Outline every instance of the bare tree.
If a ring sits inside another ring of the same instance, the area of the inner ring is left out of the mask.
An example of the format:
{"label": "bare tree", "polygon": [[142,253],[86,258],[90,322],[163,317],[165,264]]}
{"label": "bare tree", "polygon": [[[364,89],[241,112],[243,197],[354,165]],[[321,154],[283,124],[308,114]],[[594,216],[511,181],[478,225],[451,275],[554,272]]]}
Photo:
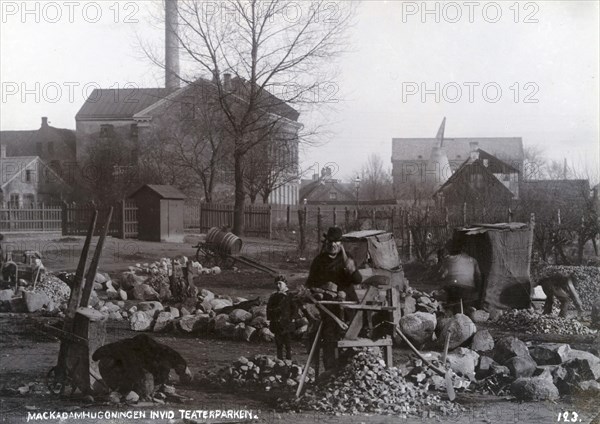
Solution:
{"label": "bare tree", "polygon": [[372,153],[367,159],[360,172],[361,178],[360,193],[360,198],[366,200],[372,200],[393,199],[393,186],[391,172],[384,167],[384,163],[382,159],[378,154]]}
{"label": "bare tree", "polygon": [[539,180],[545,177],[548,161],[545,155],[544,149],[540,146],[536,145],[532,145],[523,147],[524,155],[524,168],[521,174],[524,180]]}
{"label": "bare tree", "polygon": [[[322,96],[317,90],[330,81],[320,69],[342,51],[344,35],[353,15],[354,5],[350,2],[315,1],[310,4],[279,0],[269,2],[233,0],[218,2],[203,2],[192,0],[180,0],[178,10],[180,32],[177,36],[181,50],[192,63],[196,72],[212,75],[217,89],[218,106],[227,123],[225,128],[232,141],[233,168],[235,192],[234,232],[239,235],[244,231],[243,209],[246,193],[244,184],[245,160],[249,151],[261,141],[261,137],[272,134],[284,123],[293,124],[294,118],[283,102],[271,94],[279,92],[286,86],[285,101],[294,104],[313,104],[328,100],[328,95]],[[186,83],[194,82],[179,75]]]}

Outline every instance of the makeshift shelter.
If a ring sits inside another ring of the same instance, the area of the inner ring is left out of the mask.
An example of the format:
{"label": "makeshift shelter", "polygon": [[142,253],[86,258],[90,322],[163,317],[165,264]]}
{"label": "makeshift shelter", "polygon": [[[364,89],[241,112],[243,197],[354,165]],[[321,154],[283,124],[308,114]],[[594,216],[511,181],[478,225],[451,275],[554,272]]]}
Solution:
{"label": "makeshift shelter", "polygon": [[175,187],[168,185],[152,185],[148,184],[141,187],[129,196],[135,200],[138,207],[137,218],[138,216],[138,238],[142,240],[166,242],[183,242],[184,234],[184,201],[187,197]]}
{"label": "makeshift shelter", "polygon": [[522,223],[500,223],[498,224],[475,224],[467,228],[456,229],[454,233],[454,241],[462,244],[464,252],[468,254],[477,260],[483,277],[483,288],[482,299],[484,308],[489,309],[529,308],[532,288],[530,273],[531,256],[533,241],[533,225]]}
{"label": "makeshift shelter", "polygon": [[[389,284],[393,289],[390,293],[389,306],[398,307],[393,313],[394,324],[397,324],[400,318],[400,293],[405,289],[405,281],[401,262],[393,234],[380,230],[366,230],[347,233],[342,236],[342,243],[347,253],[353,257],[360,272],[363,277],[363,282],[374,276],[383,276],[389,278]],[[362,290],[356,290],[359,295]],[[382,293],[385,299],[386,294]],[[376,280],[369,280],[372,282]]]}

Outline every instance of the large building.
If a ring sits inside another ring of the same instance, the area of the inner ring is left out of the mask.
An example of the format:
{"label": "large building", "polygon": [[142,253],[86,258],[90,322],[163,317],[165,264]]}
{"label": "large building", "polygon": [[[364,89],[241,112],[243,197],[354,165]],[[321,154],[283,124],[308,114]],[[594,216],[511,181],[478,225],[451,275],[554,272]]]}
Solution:
{"label": "large building", "polygon": [[469,158],[470,152],[480,149],[500,160],[521,172],[523,168],[524,155],[522,137],[482,137],[448,138],[444,137],[445,123],[445,117],[436,137],[428,138],[392,138],[392,169],[395,197],[401,200],[425,200],[430,199],[432,194],[449,179],[452,174]]}

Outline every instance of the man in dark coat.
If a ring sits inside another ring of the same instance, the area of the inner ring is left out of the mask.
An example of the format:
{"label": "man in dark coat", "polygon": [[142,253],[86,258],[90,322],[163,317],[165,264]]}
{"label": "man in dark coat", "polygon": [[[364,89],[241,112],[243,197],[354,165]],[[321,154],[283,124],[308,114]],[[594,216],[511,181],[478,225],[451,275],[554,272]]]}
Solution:
{"label": "man in dark coat", "polygon": [[291,335],[295,328],[293,319],[294,313],[294,308],[292,300],[288,290],[286,277],[280,275],[275,280],[277,287],[277,291],[270,296],[267,306],[267,318],[270,322],[270,330],[274,333],[278,359],[284,359],[283,354],[285,348],[285,359],[292,360],[291,349]]}
{"label": "man in dark coat", "polygon": [[[321,252],[312,262],[306,284],[307,288],[318,294],[331,292],[333,288],[337,286],[338,298],[353,301],[359,301],[353,285],[362,283],[362,276],[358,271],[354,260],[346,253],[342,244],[342,230],[337,227],[330,227],[325,235]],[[326,369],[330,369],[336,366],[335,352],[337,341],[341,338],[342,334],[337,324],[327,314],[321,313],[321,319],[323,323],[321,340],[323,344],[323,362]],[[340,307],[331,305],[327,308],[337,315],[341,315]]]}

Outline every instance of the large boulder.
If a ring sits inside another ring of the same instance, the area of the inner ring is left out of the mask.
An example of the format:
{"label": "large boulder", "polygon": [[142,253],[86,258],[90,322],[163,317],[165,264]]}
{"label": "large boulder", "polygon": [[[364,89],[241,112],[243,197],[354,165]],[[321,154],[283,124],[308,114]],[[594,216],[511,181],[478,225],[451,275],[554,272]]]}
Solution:
{"label": "large boulder", "polygon": [[549,375],[545,374],[539,377],[523,378],[519,378],[512,383],[511,388],[512,393],[518,400],[527,401],[556,400],[559,396],[558,388],[553,383],[552,379]]}
{"label": "large boulder", "polygon": [[159,312],[154,324],[153,331],[156,332],[166,331],[166,330],[170,329],[173,318],[170,312],[162,311],[160,312]]}
{"label": "large boulder", "polygon": [[250,326],[254,327],[258,329],[262,328],[269,327],[269,321],[265,318],[267,317],[260,316],[256,316],[258,317],[253,318],[250,323]]}
{"label": "large boulder", "polygon": [[[267,317],[267,310],[266,312],[267,306],[265,305],[261,305],[259,306],[255,306],[250,309],[250,311],[255,318],[259,316],[261,316],[265,318]],[[312,304],[308,304],[306,305],[308,309],[312,308],[316,309],[316,306]],[[316,314],[316,316],[319,316],[319,313],[317,309]]]}
{"label": "large boulder", "polygon": [[245,326],[244,332],[242,336],[242,340],[249,342],[251,341],[254,335],[257,330],[252,326],[249,325]]}
{"label": "large boulder", "polygon": [[181,329],[185,332],[190,333],[202,333],[207,332],[210,325],[211,319],[208,314],[200,314],[198,315],[189,315],[182,317],[179,321],[179,325]]}
{"label": "large boulder", "polygon": [[270,328],[263,328],[257,331],[259,332],[258,338],[262,341],[267,342],[272,342],[274,339],[274,334],[268,329]]}
{"label": "large boulder", "polygon": [[222,325],[218,327],[220,328],[216,329],[215,327],[215,332],[219,337],[227,339],[231,339],[235,338],[236,334],[236,325],[230,322],[226,322]]}
{"label": "large boulder", "polygon": [[471,349],[478,352],[482,352],[491,351],[494,347],[494,342],[493,338],[490,333],[487,329],[483,329],[476,332],[471,343]]}
{"label": "large boulder", "polygon": [[134,287],[132,291],[133,298],[137,300],[148,301],[158,301],[160,297],[158,292],[148,285],[146,284],[141,284]]}
{"label": "large boulder", "polygon": [[528,355],[524,356],[516,356],[511,358],[507,360],[504,364],[510,371],[512,377],[516,379],[521,378],[525,378],[532,377],[537,367],[537,365],[533,359]]}
{"label": "large boulder", "polygon": [[253,318],[252,313],[249,312],[242,309],[234,309],[229,315],[230,322],[235,324],[248,322],[249,321]]}
{"label": "large boulder", "polygon": [[447,355],[447,361],[448,365],[453,371],[474,381],[476,366],[479,360],[479,354],[476,352],[470,349],[459,347]]}
{"label": "large boulder", "polygon": [[0,290],[0,301],[10,301],[14,295],[14,291],[11,289],[6,289],[4,290]]}
{"label": "large boulder", "polygon": [[215,332],[220,332],[223,327],[230,323],[229,316],[228,314],[218,314],[214,319],[214,328]]}
{"label": "large boulder", "polygon": [[418,312],[401,317],[399,323],[401,330],[407,337],[412,342],[419,347],[431,340],[433,334],[437,323],[435,315],[423,312]]}
{"label": "large boulder", "polygon": [[45,293],[41,292],[36,292],[24,291],[23,296],[27,312],[35,312],[40,310],[46,305],[50,304],[50,299]]}
{"label": "large boulder", "polygon": [[404,314],[407,315],[413,314],[416,312],[416,308],[417,302],[415,298],[411,296],[409,296],[405,298],[404,303]]}
{"label": "large boulder", "polygon": [[480,356],[479,363],[476,369],[476,379],[482,379],[492,374],[492,365],[498,365],[491,357],[487,356]]}
{"label": "large boulder", "polygon": [[121,287],[125,290],[130,290],[137,286],[142,284],[146,281],[147,277],[138,276],[133,272],[129,271],[121,273],[120,283]]}
{"label": "large boulder", "polygon": [[203,288],[200,292],[200,296],[202,296],[203,300],[208,302],[215,298],[215,297],[214,293],[208,290],[204,289]]}
{"label": "large boulder", "polygon": [[568,344],[551,343],[544,343],[529,348],[529,353],[533,360],[539,365],[559,365],[568,359],[568,356],[571,349]]}
{"label": "large boulder", "polygon": [[229,306],[233,306],[231,300],[222,298],[216,298],[209,301],[212,308],[212,310],[218,311],[218,310]]}
{"label": "large boulder", "polygon": [[503,364],[511,358],[517,356],[529,356],[529,350],[525,343],[518,339],[512,336],[508,336],[501,339],[496,342],[493,354],[494,359],[500,364]]}
{"label": "large boulder", "polygon": [[488,321],[490,316],[490,313],[484,310],[475,310],[469,315],[471,319],[474,323],[482,323]]}
{"label": "large boulder", "polygon": [[575,359],[586,361],[593,375],[593,379],[596,380],[600,379],[600,358],[588,352],[580,350],[572,349],[567,353],[567,361]]}
{"label": "large boulder", "polygon": [[148,314],[142,311],[135,311],[131,316],[129,321],[131,330],[136,331],[148,331],[152,328],[153,320]]}
{"label": "large boulder", "polygon": [[471,338],[477,330],[475,325],[468,316],[459,313],[448,319],[440,320],[440,324],[437,331],[438,339],[442,346],[445,344],[447,338],[450,337],[448,348],[452,350],[460,346]]}
{"label": "large boulder", "polygon": [[147,302],[140,302],[137,306],[137,310],[140,311],[146,312],[150,317],[155,318],[158,316],[159,312],[163,311],[164,310],[164,306],[160,302],[156,301],[149,301]]}

